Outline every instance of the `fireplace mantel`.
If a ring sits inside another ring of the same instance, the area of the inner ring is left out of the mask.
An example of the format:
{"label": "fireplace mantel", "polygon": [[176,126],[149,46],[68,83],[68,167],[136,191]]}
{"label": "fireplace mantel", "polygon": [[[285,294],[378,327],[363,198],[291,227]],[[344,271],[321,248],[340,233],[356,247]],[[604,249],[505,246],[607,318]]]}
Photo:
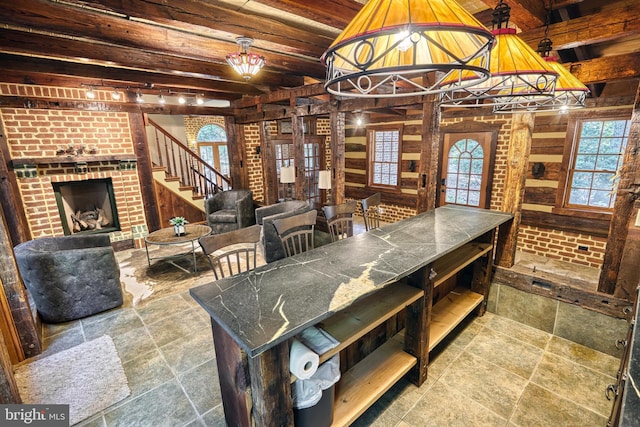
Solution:
{"label": "fireplace mantel", "polygon": [[100,162],[133,161],[137,160],[129,154],[130,155],[100,155],[78,156],[70,156],[66,155],[46,157],[28,158],[13,159],[11,162],[13,167],[23,167],[27,165],[56,164],[83,163]]}

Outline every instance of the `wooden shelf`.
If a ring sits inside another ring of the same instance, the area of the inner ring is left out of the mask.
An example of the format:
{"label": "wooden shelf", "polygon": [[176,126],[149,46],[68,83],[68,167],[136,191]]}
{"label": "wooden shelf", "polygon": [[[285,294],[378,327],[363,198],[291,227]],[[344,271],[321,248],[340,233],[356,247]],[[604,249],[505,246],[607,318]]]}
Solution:
{"label": "wooden shelf", "polygon": [[481,243],[473,242],[467,244],[435,261],[433,268],[437,275],[434,281],[434,287],[438,286],[471,263],[491,251],[492,247],[491,243]]}
{"label": "wooden shelf", "polygon": [[423,290],[398,282],[387,287],[378,292],[363,299],[350,307],[335,314],[318,325],[341,343],[337,347],[328,351],[320,356],[320,364],[344,349],[400,311],[423,296]]}
{"label": "wooden shelf", "polygon": [[110,162],[127,160],[128,161],[135,161],[136,159],[134,155],[128,154],[130,155],[80,155],[76,156],[64,155],[48,157],[28,158],[15,159],[11,161],[13,167],[25,165],[54,164],[63,164],[83,162],[85,163],[96,162]]}
{"label": "wooden shelf", "polygon": [[337,385],[334,407],[334,418],[332,426],[346,426],[350,425],[416,364],[416,358],[403,351],[403,342],[400,337],[396,336],[381,346],[344,374]]}
{"label": "wooden shelf", "polygon": [[469,314],[484,300],[483,295],[474,292],[467,288],[461,287],[456,287],[436,304],[432,308],[432,314],[429,332],[429,352]]}

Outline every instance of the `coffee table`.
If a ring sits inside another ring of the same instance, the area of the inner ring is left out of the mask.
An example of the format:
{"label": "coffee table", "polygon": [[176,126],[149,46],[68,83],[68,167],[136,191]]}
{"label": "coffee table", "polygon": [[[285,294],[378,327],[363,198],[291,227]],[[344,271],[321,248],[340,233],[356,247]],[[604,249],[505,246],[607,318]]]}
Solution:
{"label": "coffee table", "polygon": [[[149,267],[152,260],[166,260],[174,266],[188,273],[192,272],[175,263],[176,259],[190,256],[191,254],[194,268],[193,273],[197,272],[197,265],[195,249],[195,243],[199,238],[210,234],[212,230],[209,226],[197,224],[187,224],[185,227],[185,234],[181,236],[176,236],[173,227],[169,227],[158,230],[151,233],[145,237],[145,246]],[[191,243],[191,250],[186,252],[165,256],[151,257],[149,253],[149,245],[157,245],[164,246],[185,244],[186,243]]]}

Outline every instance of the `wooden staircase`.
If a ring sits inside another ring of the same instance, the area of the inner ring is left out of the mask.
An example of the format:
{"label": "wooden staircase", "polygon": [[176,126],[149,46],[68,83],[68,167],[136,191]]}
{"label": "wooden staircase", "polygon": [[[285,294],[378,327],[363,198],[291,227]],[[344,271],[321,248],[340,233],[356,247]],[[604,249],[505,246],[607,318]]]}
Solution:
{"label": "wooden staircase", "polygon": [[204,219],[204,199],[220,191],[231,189],[230,180],[208,164],[198,155],[152,120],[147,119],[152,132],[148,132],[150,153],[153,165],[153,174],[157,197],[159,202],[160,214],[163,223],[173,216],[184,216],[191,222],[198,222]]}

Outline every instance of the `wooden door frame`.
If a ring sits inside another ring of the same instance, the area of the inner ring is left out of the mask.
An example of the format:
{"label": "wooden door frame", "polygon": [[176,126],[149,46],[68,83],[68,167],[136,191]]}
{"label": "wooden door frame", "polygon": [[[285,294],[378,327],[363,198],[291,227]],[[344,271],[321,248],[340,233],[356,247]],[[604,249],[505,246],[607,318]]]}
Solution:
{"label": "wooden door frame", "polygon": [[491,133],[490,144],[490,152],[488,158],[488,168],[487,181],[484,185],[487,196],[485,202],[485,206],[479,207],[488,209],[491,203],[493,178],[494,172],[498,133],[500,129],[500,125],[490,124],[472,121],[465,121],[440,128],[440,154],[439,158],[436,185],[436,206],[440,206],[441,201],[442,187],[441,177],[444,169],[444,152],[445,134]]}

